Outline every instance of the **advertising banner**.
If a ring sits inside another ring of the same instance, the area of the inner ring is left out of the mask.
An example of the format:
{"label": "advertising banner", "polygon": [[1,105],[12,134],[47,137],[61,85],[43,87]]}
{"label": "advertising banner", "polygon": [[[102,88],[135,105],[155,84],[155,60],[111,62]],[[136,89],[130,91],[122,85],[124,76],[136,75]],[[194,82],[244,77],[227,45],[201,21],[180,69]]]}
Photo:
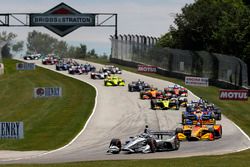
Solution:
{"label": "advertising banner", "polygon": [[209,80],[208,78],[194,77],[185,77],[185,85],[200,86],[205,86],[205,87],[209,86]]}
{"label": "advertising banner", "polygon": [[31,13],[30,16],[30,26],[43,26],[57,34],[62,37],[82,26],[95,26],[96,22],[96,14],[92,14],[84,13],[84,14],[76,10],[69,6],[64,3],[60,3],[60,4],[56,6],[44,13]]}
{"label": "advertising banner", "polygon": [[157,67],[155,66],[142,65],[138,65],[138,69],[137,67],[138,72],[142,72],[155,73],[157,72]]}
{"label": "advertising banner", "polygon": [[244,100],[244,101],[248,100],[248,90],[220,90],[219,95],[219,99],[224,100]]}
{"label": "advertising banner", "polygon": [[36,67],[34,63],[16,63],[16,70],[35,70]]}
{"label": "advertising banner", "polygon": [[60,87],[40,87],[38,88],[34,88],[34,96],[35,98],[48,97],[61,97],[62,95],[62,88]]}
{"label": "advertising banner", "polygon": [[1,62],[0,65],[0,75],[4,74],[4,66]]}
{"label": "advertising banner", "polygon": [[24,138],[23,129],[23,122],[0,122],[0,139],[22,139]]}

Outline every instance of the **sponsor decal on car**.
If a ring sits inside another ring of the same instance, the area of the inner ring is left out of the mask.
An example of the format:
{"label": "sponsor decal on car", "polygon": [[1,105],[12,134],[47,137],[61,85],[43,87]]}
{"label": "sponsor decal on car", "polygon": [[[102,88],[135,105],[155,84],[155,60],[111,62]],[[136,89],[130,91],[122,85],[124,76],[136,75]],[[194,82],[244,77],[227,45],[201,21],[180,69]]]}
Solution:
{"label": "sponsor decal on car", "polygon": [[219,99],[224,100],[248,100],[248,90],[220,90],[219,97]]}
{"label": "sponsor decal on car", "polygon": [[0,122],[0,139],[20,139],[24,138],[23,129],[23,122]]}
{"label": "sponsor decal on car", "polygon": [[157,71],[157,67],[155,66],[142,65],[138,65],[138,69],[137,67],[138,72],[143,72],[156,73]]}
{"label": "sponsor decal on car", "polygon": [[208,78],[194,77],[185,77],[185,85],[200,86],[205,86],[205,87],[209,86],[209,80]]}
{"label": "sponsor decal on car", "polygon": [[35,70],[35,66],[36,67],[34,63],[16,63],[16,70]]}
{"label": "sponsor decal on car", "polygon": [[62,88],[60,87],[40,87],[38,88],[34,88],[34,96],[35,98],[44,97],[61,97],[62,95]]}

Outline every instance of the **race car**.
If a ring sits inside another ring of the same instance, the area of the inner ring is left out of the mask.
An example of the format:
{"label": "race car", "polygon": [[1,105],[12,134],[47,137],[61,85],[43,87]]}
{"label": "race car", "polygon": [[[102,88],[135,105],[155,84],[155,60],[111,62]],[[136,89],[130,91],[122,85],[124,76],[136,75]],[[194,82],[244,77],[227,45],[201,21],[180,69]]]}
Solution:
{"label": "race car", "polygon": [[181,97],[186,97],[188,96],[188,92],[187,89],[179,85],[175,84],[174,86],[169,86],[166,88],[164,88],[164,92],[167,94],[176,95],[178,97],[183,96]]}
{"label": "race car", "polygon": [[115,76],[111,76],[107,77],[104,81],[104,86],[125,86],[125,82],[122,78]]}
{"label": "race car", "polygon": [[137,81],[132,81],[132,82],[128,84],[128,91],[133,92],[137,91],[138,92],[142,91],[146,89],[150,89],[151,87],[149,84],[144,82],[144,81],[139,80]]}
{"label": "race car", "polygon": [[60,62],[56,64],[56,70],[60,71],[64,71],[68,70],[71,66],[71,65],[64,62]]}
{"label": "race car", "polygon": [[122,144],[120,139],[112,139],[109,146],[108,153],[117,154],[119,154],[121,150],[127,153],[148,153],[152,152],[153,153],[157,151],[167,151],[178,150],[180,146],[180,143],[176,136],[174,131],[159,131],[157,132],[143,133],[143,134],[135,136],[136,137],[131,137],[124,143],[126,144]]}
{"label": "race car", "polygon": [[152,87],[151,89],[143,91],[140,92],[140,98],[143,99],[163,99],[164,97],[164,92]]}
{"label": "race car", "polygon": [[160,109],[160,110],[171,109],[179,110],[180,107],[178,99],[174,98],[170,99],[151,99],[151,109],[155,110]]}
{"label": "race car", "polygon": [[183,125],[190,124],[188,125],[193,124],[193,125],[197,124],[198,121],[201,121],[202,124],[214,124],[216,123],[215,116],[213,112],[202,111],[201,108],[197,109],[193,108],[192,106],[188,106],[185,111],[182,112],[182,123]]}
{"label": "race car", "polygon": [[199,101],[190,101],[192,102],[187,104],[187,108],[186,111],[189,112],[193,112],[197,110],[201,110],[203,112],[210,114],[214,116],[215,120],[221,120],[221,110],[214,105],[215,104],[209,103],[208,102],[208,101],[201,99],[197,100]]}
{"label": "race car", "polygon": [[38,60],[41,56],[41,54],[34,54],[30,55],[27,55],[23,57],[25,61],[26,60]]}
{"label": "race car", "polygon": [[88,70],[87,72],[84,67],[80,65],[78,66],[72,66],[68,69],[68,73],[73,75],[76,74],[80,74],[78,75],[84,74],[88,74]]}
{"label": "race car", "polygon": [[93,79],[104,79],[108,77],[110,75],[106,72],[107,73],[100,71],[98,72],[91,72],[90,76],[92,80]]}
{"label": "race car", "polygon": [[80,66],[84,68],[86,72],[95,72],[96,71],[96,67],[88,63],[84,64],[80,64],[82,65]]}
{"label": "race car", "polygon": [[49,55],[43,58],[42,60],[42,64],[47,65],[53,65],[58,63],[59,61],[59,57],[56,56],[52,54],[53,55]]}
{"label": "race car", "polygon": [[110,74],[122,74],[122,72],[120,68],[118,67],[116,67],[112,65],[107,65],[101,69],[103,72],[106,72]]}
{"label": "race car", "polygon": [[191,141],[206,140],[210,141],[221,138],[222,136],[222,127],[220,124],[212,125],[203,125],[199,123],[196,125],[184,125],[183,128],[176,128],[176,132],[177,138],[181,141],[186,140]]}

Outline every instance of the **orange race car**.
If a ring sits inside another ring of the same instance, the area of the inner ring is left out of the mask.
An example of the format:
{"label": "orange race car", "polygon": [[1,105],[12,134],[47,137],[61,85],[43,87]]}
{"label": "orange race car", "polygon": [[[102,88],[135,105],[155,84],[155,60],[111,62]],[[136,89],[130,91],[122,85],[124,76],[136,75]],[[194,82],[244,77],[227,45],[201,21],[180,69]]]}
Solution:
{"label": "orange race car", "polygon": [[151,89],[143,91],[140,92],[140,98],[143,99],[160,99],[164,98],[164,92],[162,91],[157,90],[157,88],[151,88]]}
{"label": "orange race car", "polygon": [[181,141],[185,140],[192,141],[204,140],[213,141],[214,139],[218,139],[222,137],[222,127],[220,124],[212,125],[200,125],[198,122],[197,125],[184,125],[183,128],[176,128],[176,134],[179,140]]}

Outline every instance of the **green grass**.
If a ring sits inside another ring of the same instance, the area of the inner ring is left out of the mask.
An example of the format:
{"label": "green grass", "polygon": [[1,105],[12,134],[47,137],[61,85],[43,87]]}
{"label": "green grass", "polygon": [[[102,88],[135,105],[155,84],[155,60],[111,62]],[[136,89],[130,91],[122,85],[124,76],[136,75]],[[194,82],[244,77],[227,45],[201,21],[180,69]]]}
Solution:
{"label": "green grass", "polygon": [[[91,113],[95,102],[95,91],[93,87],[89,85],[79,81],[45,69],[37,67],[36,71],[16,71],[16,61],[8,59],[4,59],[5,69],[5,74],[0,77],[0,122],[11,121],[24,121],[24,139],[17,140],[13,139],[0,139],[0,150],[51,150],[63,146],[69,142],[80,132]],[[39,99],[33,98],[33,89],[36,87],[51,87],[62,87],[62,97],[42,98]]]}
{"label": "green grass", "polygon": [[189,166],[196,167],[249,167],[250,161],[250,150],[239,153],[236,153],[227,155],[213,156],[193,157],[185,158],[163,159],[141,160],[124,160],[108,161],[104,161],[82,162],[69,163],[59,164],[40,164],[34,165],[36,164],[24,165],[19,164],[17,165],[2,165],[0,166],[7,167],[20,167],[24,166],[29,167],[45,167],[43,166],[50,167],[118,167],[116,166],[123,167],[166,167],[191,167]]}

